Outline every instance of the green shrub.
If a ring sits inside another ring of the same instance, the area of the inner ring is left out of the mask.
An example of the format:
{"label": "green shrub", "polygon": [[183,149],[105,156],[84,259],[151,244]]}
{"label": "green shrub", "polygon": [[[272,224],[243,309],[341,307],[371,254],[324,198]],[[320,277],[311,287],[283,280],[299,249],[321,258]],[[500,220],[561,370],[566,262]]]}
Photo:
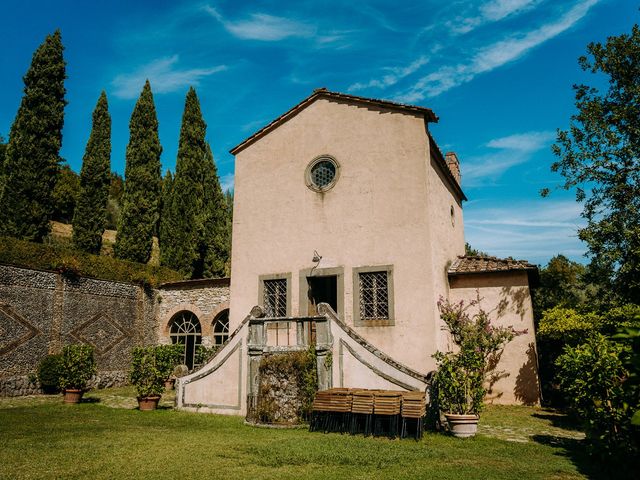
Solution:
{"label": "green shrub", "polygon": [[91,378],[97,371],[94,355],[94,348],[88,345],[68,345],[63,348],[61,358],[61,365],[62,369],[60,377],[60,387],[63,389],[86,389],[88,383]]}
{"label": "green shrub", "polygon": [[631,424],[631,418],[640,405],[640,399],[624,388],[624,382],[629,376],[629,372],[623,364],[623,358],[629,355],[629,348],[622,344],[611,341],[601,334],[595,333],[584,343],[574,347],[568,345],[556,361],[558,383],[573,412],[584,422],[587,436],[596,452],[606,454],[637,451],[637,444],[632,440],[638,433]]}
{"label": "green shrub", "polygon": [[58,354],[54,355],[48,355],[40,361],[37,371],[37,379],[43,391],[48,394],[57,393],[60,391],[60,379],[62,372],[62,356]]}
{"label": "green shrub", "polygon": [[215,355],[219,348],[218,346],[207,347],[200,344],[201,345],[196,345],[194,359],[194,368],[198,368],[206,364]]}
{"label": "green shrub", "polygon": [[182,355],[185,347],[181,344],[174,344],[172,345],[160,345],[155,347],[156,363],[157,367],[162,373],[165,380],[169,379],[173,373],[174,368],[182,363]]}
{"label": "green shrub", "polygon": [[589,337],[593,333],[599,331],[602,325],[602,321],[600,317],[594,313],[581,313],[573,309],[560,307],[555,307],[543,312],[537,331],[538,336],[544,339],[555,340],[561,340],[565,343],[570,344],[577,344]]}
{"label": "green shrub", "polygon": [[69,276],[82,276],[113,281],[125,282],[154,287],[165,282],[176,281],[184,278],[181,274],[165,267],[158,267],[121,260],[110,257],[94,255],[74,250],[69,247],[58,245],[48,245],[29,242],[8,237],[0,237],[0,264],[10,265],[27,268],[52,271]]}
{"label": "green shrub", "polygon": [[139,397],[144,397],[160,395],[164,392],[164,383],[171,375],[176,365],[180,363],[182,356],[182,345],[162,345],[158,346],[137,347],[132,350],[132,362],[130,372],[130,381],[136,388],[137,393]]}
{"label": "green shrub", "polygon": [[626,304],[601,312],[583,312],[573,309],[557,307],[544,311],[537,329],[537,342],[539,357],[539,371],[543,396],[546,403],[558,407],[565,406],[564,399],[557,382],[557,369],[555,362],[561,354],[565,346],[576,346],[587,341],[593,335],[599,333],[606,335],[614,334],[620,328],[640,328],[640,305]]}

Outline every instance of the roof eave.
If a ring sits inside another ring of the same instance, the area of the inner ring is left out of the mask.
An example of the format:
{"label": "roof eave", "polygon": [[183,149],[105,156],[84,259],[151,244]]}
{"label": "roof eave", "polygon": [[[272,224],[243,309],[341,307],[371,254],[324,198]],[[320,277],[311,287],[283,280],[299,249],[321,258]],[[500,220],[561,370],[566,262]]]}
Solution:
{"label": "roof eave", "polygon": [[357,104],[376,105],[382,108],[412,113],[423,117],[426,122],[436,123],[438,118],[433,111],[428,108],[403,104],[384,100],[373,99],[335,92],[330,91],[326,89],[316,89],[312,94],[259,130],[231,149],[230,153],[235,155],[269,133],[283,123],[292,118],[309,105],[318,99],[323,97],[342,100]]}

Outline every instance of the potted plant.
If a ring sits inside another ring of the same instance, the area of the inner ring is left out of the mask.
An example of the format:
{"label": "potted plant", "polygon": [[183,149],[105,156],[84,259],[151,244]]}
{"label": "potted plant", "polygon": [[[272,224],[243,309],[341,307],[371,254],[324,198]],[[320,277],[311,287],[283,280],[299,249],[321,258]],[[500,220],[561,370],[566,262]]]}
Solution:
{"label": "potted plant", "polygon": [[65,403],[79,403],[90,379],[97,371],[94,355],[94,348],[88,345],[66,345],[62,351],[60,381],[60,386],[63,390]]}
{"label": "potted plant", "polygon": [[130,373],[130,381],[136,388],[139,407],[140,411],[152,410],[156,409],[159,401],[164,390],[165,372],[158,368],[158,364],[156,354],[156,347],[135,347],[132,352],[132,363]]}
{"label": "potted plant", "polygon": [[132,363],[130,373],[130,381],[136,387],[139,409],[143,411],[151,410],[155,410],[165,388],[165,382],[169,377],[174,367],[181,359],[180,349],[173,345],[159,345],[161,346],[137,347],[132,350]]}
{"label": "potted plant", "polygon": [[[441,298],[438,303],[441,317],[457,348],[455,352],[437,352],[433,355],[438,367],[431,384],[431,398],[439,413],[443,413],[453,435],[459,438],[465,438],[475,435],[480,413],[484,405],[485,387],[490,371],[494,368],[505,345],[516,336],[525,332],[515,330],[511,327],[496,327],[492,325],[488,315],[480,306],[480,297],[466,305],[462,302],[454,304]],[[478,306],[476,314],[470,315],[467,309]]]}
{"label": "potted plant", "polygon": [[175,380],[173,373],[176,366],[182,363],[182,358],[184,347],[182,344],[175,344],[171,345],[161,345],[156,347],[156,360],[158,368],[163,371],[165,377],[164,382],[164,387],[168,390],[174,388]]}

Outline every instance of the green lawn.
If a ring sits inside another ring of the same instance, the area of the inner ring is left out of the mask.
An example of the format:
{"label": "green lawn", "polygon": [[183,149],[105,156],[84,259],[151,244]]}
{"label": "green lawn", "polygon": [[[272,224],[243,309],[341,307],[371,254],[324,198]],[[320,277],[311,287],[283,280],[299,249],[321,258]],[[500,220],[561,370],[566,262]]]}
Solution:
{"label": "green lawn", "polygon": [[12,399],[0,398],[0,479],[48,478],[143,479],[250,479],[341,478],[382,479],[390,478],[471,479],[501,478],[523,480],[533,479],[612,478],[615,471],[601,467],[584,454],[582,433],[567,426],[565,417],[544,410],[522,407],[490,407],[481,418],[481,433],[473,439],[459,440],[441,434],[427,433],[421,442],[334,434],[310,433],[304,429],[278,430],[244,425],[243,418],[179,412],[171,410],[171,398],[166,398],[162,409],[155,412],[140,412],[134,409],[133,391],[129,389],[112,389],[86,394],[87,401],[74,407],[62,404],[61,396]]}

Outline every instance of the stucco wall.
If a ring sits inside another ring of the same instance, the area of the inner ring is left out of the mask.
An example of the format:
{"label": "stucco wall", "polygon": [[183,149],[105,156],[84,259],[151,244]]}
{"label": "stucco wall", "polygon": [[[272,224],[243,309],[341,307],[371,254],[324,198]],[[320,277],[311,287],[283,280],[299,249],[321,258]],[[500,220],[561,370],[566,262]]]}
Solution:
{"label": "stucco wall", "polygon": [[[291,315],[306,315],[305,299],[300,293],[300,271],[311,269],[314,250],[323,256],[318,269],[343,268],[343,319],[374,345],[415,369],[428,371],[433,364],[431,357],[438,339],[434,306],[439,295],[446,295],[444,272],[446,262],[464,251],[460,205],[455,206],[460,221],[454,228],[449,221],[430,221],[433,214],[450,218],[451,193],[444,189],[431,164],[424,119],[416,115],[320,99],[238,154],[236,158],[232,263],[231,329],[236,327],[259,300],[259,275],[291,273]],[[392,266],[395,317],[393,326],[359,327],[354,325],[353,269],[366,266]],[[322,153],[333,156],[340,165],[339,179],[332,189],[324,193],[313,192],[305,184],[304,174],[308,164]],[[433,242],[446,245],[445,250],[434,257]],[[435,201],[442,194],[446,199]]]}
{"label": "stucco wall", "polygon": [[[487,398],[490,402],[504,404],[522,404],[533,405],[538,404],[540,399],[539,392],[536,345],[531,298],[528,280],[526,272],[504,272],[506,273],[473,274],[454,277],[451,281],[450,299],[453,303],[462,300],[467,303],[479,297],[481,301],[480,305],[489,315],[494,325],[501,326],[511,326],[519,331],[527,331],[507,344],[494,371],[499,377],[491,386]],[[447,336],[443,333],[443,343],[449,342]],[[471,308],[471,313],[478,310]],[[448,350],[453,347],[449,343]]]}

